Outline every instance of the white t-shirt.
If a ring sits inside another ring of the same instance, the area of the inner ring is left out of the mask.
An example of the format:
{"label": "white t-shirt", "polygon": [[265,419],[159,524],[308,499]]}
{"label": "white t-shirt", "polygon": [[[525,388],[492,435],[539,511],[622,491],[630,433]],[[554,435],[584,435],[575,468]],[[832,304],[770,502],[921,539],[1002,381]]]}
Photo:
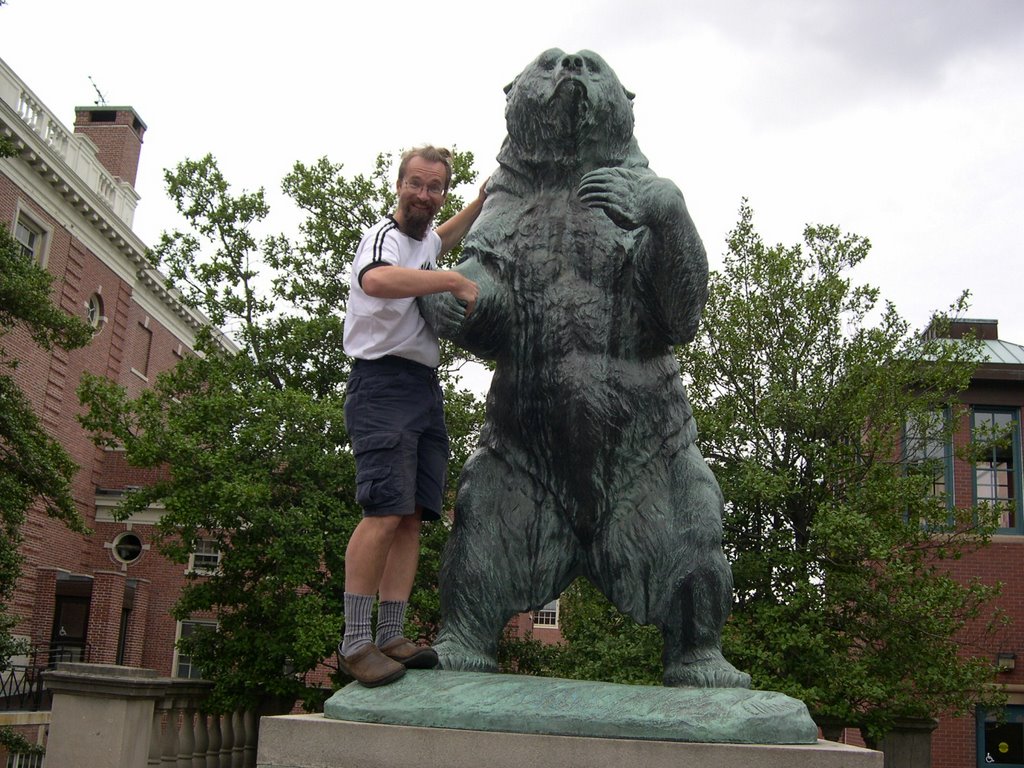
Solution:
{"label": "white t-shirt", "polygon": [[420,314],[415,298],[378,298],[367,295],[361,288],[362,277],[369,269],[386,265],[420,269],[435,269],[442,242],[434,230],[430,229],[421,242],[400,232],[397,222],[389,216],[367,231],[361,240],[352,263],[349,298],[344,327],[344,349],[349,356],[360,359],[377,359],[387,355],[400,356],[434,368],[439,364],[438,337]]}

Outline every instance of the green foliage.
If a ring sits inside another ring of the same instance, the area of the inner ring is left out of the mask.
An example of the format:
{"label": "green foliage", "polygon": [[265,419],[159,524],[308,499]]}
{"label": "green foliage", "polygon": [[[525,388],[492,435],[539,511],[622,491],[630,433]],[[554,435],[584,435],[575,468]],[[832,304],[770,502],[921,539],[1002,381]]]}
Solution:
{"label": "green foliage", "polygon": [[565,650],[564,646],[545,643],[528,633],[525,637],[518,637],[512,630],[507,630],[499,640],[497,659],[499,671],[503,673],[553,677],[567,677],[560,673],[561,668],[560,659]]}
{"label": "green foliage", "polygon": [[501,672],[584,680],[599,680],[625,684],[660,685],[662,674],[661,654],[662,640],[657,628],[642,626],[620,612],[588,581],[581,578],[572,583],[559,598],[559,624],[563,642],[558,644],[546,644],[531,635],[522,638],[507,632],[500,640],[498,652],[498,664]]}
{"label": "green foliage", "polygon": [[[165,507],[158,528],[160,550],[184,563],[200,538],[216,538],[222,557],[217,574],[192,576],[174,607],[176,618],[216,618],[218,631],[195,633],[180,644],[215,685],[211,708],[226,709],[270,696],[317,705],[318,693],[305,690],[305,678],[325,659],[332,659],[341,633],[345,543],[362,515],[355,502],[354,465],[344,427],[343,400],[350,362],[342,350],[342,328],[351,260],[362,231],[390,210],[394,202],[390,158],[382,154],[371,177],[345,178],[341,167],[323,159],[312,165],[297,164],[282,185],[304,214],[296,239],[279,235],[256,237],[269,213],[262,190],[234,195],[212,157],[184,162],[165,175],[170,195],[189,227],[163,236],[153,255],[185,300],[230,332],[241,350],[227,353],[211,329],[199,340],[199,354],[158,376],[154,387],[133,400],[109,380],[85,379],[79,393],[88,410],[82,421],[100,444],[121,445],[130,464],[159,470],[160,480],[126,497],[119,514],[126,516],[158,503]],[[436,589],[439,554],[448,534],[444,523],[424,526],[421,560],[408,628],[412,636],[432,637],[439,621]],[[461,362],[449,352],[442,374],[453,453],[450,489],[473,440],[481,405],[472,394],[458,389],[455,373]],[[472,155],[458,154],[456,182],[472,181]],[[453,197],[443,215],[451,215],[462,202]]]}
{"label": "green foliage", "polygon": [[[752,211],[744,202],[720,272],[712,274],[702,330],[695,342],[679,351],[700,431],[700,445],[726,497],[725,543],[733,564],[737,603],[725,637],[727,656],[753,676],[756,687],[785,691],[806,701],[813,712],[858,725],[874,737],[884,734],[894,718],[966,712],[990,690],[991,668],[986,660],[960,657],[960,648],[995,629],[978,621],[998,588],[978,583],[958,584],[944,563],[985,542],[992,529],[990,510],[948,509],[944,498],[929,495],[930,478],[907,470],[900,460],[904,426],[952,405],[969,383],[977,361],[977,345],[920,338],[874,288],[853,285],[848,275],[869,253],[868,240],[825,226],[807,226],[802,246],[766,246],[753,228]],[[964,296],[949,311],[963,312]]]}
{"label": "green foliage", "polygon": [[79,393],[91,408],[82,423],[106,436],[105,443],[122,445],[135,466],[168,469],[163,479],[128,496],[120,512],[127,515],[161,503],[166,510],[157,526],[163,553],[184,564],[200,538],[215,538],[223,557],[216,575],[193,576],[172,611],[178,619],[216,615],[221,632],[194,634],[189,651],[208,677],[218,682],[216,705],[229,706],[259,694],[297,697],[302,693],[299,679],[283,673],[290,666],[301,673],[313,668],[337,640],[340,624],[339,613],[324,606],[341,593],[331,573],[341,573],[339,543],[345,540],[356,522],[351,456],[346,452],[341,404],[333,398],[316,400],[299,390],[274,386],[246,354],[188,358],[171,371],[158,377],[155,388],[131,402],[115,384],[98,377],[85,379]]}
{"label": "green foliage", "polygon": [[[91,338],[91,330],[87,324],[65,313],[52,303],[50,293],[52,277],[22,253],[20,245],[4,226],[0,224],[0,671],[6,668],[12,656],[25,651],[10,633],[17,622],[7,609],[24,561],[18,550],[22,540],[21,529],[33,504],[40,504],[49,516],[59,520],[73,530],[86,532],[85,523],[78,512],[71,493],[71,483],[77,467],[60,444],[45,432],[30,402],[12,377],[19,361],[11,357],[3,343],[8,334],[15,333],[45,350],[57,347],[70,350],[84,346]],[[27,751],[30,746],[8,729],[0,727],[0,744],[20,752]]]}
{"label": "green foliage", "polygon": [[41,745],[33,744],[9,727],[5,727],[0,728],[0,747],[8,754],[40,755],[44,754],[45,750]]}
{"label": "green foliage", "polygon": [[10,368],[16,367],[18,361],[10,359],[1,341],[15,327],[27,332],[33,343],[47,350],[57,347],[68,349],[77,349],[87,344],[92,336],[92,330],[84,321],[67,314],[51,301],[52,276],[23,254],[20,245],[5,226],[0,223],[0,365]]}
{"label": "green foliage", "polygon": [[561,631],[566,644],[563,651],[552,664],[554,675],[571,679],[598,680],[629,684],[660,685],[663,671],[661,661],[662,638],[658,630],[651,626],[641,626],[619,612],[590,582],[579,578],[560,597],[560,619]]}

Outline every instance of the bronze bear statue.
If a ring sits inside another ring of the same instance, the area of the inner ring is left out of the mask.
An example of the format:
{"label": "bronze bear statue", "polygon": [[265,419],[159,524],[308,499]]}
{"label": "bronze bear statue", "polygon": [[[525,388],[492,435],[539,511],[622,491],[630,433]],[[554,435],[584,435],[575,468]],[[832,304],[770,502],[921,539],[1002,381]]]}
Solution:
{"label": "bronze bear statue", "polygon": [[458,490],[454,523],[441,571],[442,628],[435,646],[444,669],[494,671],[498,638],[511,615],[545,605],[581,574],[593,582],[619,609],[641,623],[657,625],[664,637],[664,683],[672,686],[749,687],[750,677],[734,668],[721,654],[721,632],[732,602],[732,573],[721,547],[723,499],[717,483],[695,444],[696,429],[672,347],[693,339],[707,295],[708,266],[705,251],[676,185],[652,173],[633,136],[633,98],[601,57],[587,50],[571,55],[555,48],[540,55],[507,88],[507,131],[483,210],[468,236],[458,269],[481,286],[476,309],[462,322],[448,294],[420,299],[422,311],[440,335],[495,363],[479,445],[464,467]]}

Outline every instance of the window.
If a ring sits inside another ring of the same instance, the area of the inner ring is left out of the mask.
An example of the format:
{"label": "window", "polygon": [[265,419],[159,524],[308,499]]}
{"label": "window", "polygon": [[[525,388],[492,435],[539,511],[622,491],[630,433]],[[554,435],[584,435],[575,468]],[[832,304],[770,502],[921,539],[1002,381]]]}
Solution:
{"label": "window", "polygon": [[115,661],[117,665],[125,665],[126,655],[128,648],[129,631],[131,627],[134,604],[138,581],[134,579],[128,579],[125,584],[124,597],[122,607]]}
{"label": "window", "polygon": [[138,535],[130,532],[126,532],[118,535],[113,542],[113,552],[115,559],[124,564],[131,564],[139,559],[146,548]]}
{"label": "window", "polygon": [[975,455],[974,478],[975,502],[980,505],[988,505],[999,509],[998,533],[1018,534],[1023,533],[1020,503],[1020,442],[1019,415],[1016,409],[979,407],[974,409],[972,420],[972,436],[979,450]]}
{"label": "window", "polygon": [[532,615],[534,627],[553,628],[558,628],[559,608],[559,601],[556,599],[548,603],[538,610],[534,611]]}
{"label": "window", "polygon": [[214,621],[199,621],[187,620],[179,622],[178,640],[175,644],[175,650],[174,677],[190,679],[202,679],[202,673],[199,667],[193,663],[191,656],[178,650],[180,641],[190,637],[198,632],[211,631],[217,627]]}
{"label": "window", "polygon": [[39,265],[45,265],[47,238],[47,230],[42,226],[23,212],[19,212],[15,221],[14,236],[16,240],[20,245],[22,254]]}
{"label": "window", "polygon": [[979,710],[977,717],[977,766],[1005,766],[1009,768],[1024,768],[1024,706],[1006,706],[1002,719]]}
{"label": "window", "polygon": [[216,572],[220,562],[220,552],[217,541],[213,539],[198,539],[195,549],[190,555],[188,571],[203,574],[211,574]]}
{"label": "window", "polygon": [[87,319],[88,324],[95,330],[101,329],[107,318],[103,315],[103,302],[100,295],[97,293],[90,296],[86,303]]}
{"label": "window", "polygon": [[140,323],[137,327],[137,332],[132,351],[132,359],[131,368],[136,374],[145,379],[148,377],[150,357],[152,342],[152,331],[148,328],[149,321],[148,317],[144,323]]}
{"label": "window", "polygon": [[928,414],[921,414],[910,418],[905,426],[904,437],[904,459],[908,473],[927,476],[930,480],[929,493],[933,496],[946,496],[948,506],[952,506],[952,459],[951,441],[948,429],[948,414],[944,411],[935,411]]}

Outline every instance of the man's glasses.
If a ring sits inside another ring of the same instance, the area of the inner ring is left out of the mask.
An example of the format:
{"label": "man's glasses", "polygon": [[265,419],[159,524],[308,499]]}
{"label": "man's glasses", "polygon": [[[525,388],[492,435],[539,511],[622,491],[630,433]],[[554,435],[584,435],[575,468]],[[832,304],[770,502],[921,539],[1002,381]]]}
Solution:
{"label": "man's glasses", "polygon": [[414,194],[418,194],[425,189],[428,194],[433,197],[442,197],[445,191],[443,186],[436,184],[426,185],[418,180],[414,179],[403,181],[404,186]]}

